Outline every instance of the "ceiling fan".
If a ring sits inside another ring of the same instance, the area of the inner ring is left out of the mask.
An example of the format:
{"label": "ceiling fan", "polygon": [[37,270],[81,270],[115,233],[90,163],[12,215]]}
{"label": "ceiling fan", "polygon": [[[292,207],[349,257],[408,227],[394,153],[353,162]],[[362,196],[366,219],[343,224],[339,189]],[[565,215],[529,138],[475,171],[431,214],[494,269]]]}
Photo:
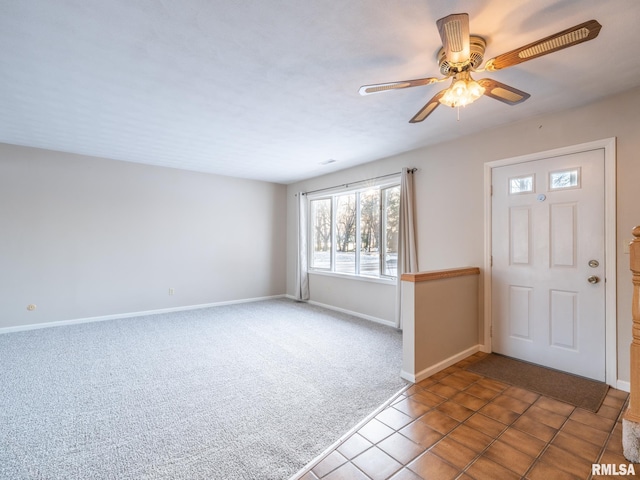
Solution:
{"label": "ceiling fan", "polygon": [[359,90],[360,95],[366,95],[404,88],[434,84],[452,78],[451,87],[439,92],[411,119],[410,123],[421,122],[441,104],[453,107],[458,107],[468,105],[483,95],[490,97],[510,105],[516,105],[528,99],[530,94],[489,78],[484,78],[477,81],[472,79],[471,73],[476,72],[500,70],[596,38],[602,26],[595,20],[590,20],[488,60],[482,69],[479,68],[482,63],[487,42],[480,36],[470,35],[468,13],[449,15],[436,21],[443,46],[438,53],[438,62],[442,78],[433,77],[362,86]]}

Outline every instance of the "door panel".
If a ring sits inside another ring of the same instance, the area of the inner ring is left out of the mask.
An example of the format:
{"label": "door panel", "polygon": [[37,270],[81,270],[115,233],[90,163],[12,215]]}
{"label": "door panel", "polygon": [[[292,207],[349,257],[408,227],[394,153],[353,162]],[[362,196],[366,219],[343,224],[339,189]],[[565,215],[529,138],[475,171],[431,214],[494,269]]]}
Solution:
{"label": "door panel", "polygon": [[509,332],[510,336],[525,340],[531,340],[531,329],[532,297],[533,288],[528,287],[524,287],[509,285],[509,315],[508,320],[510,324]]}
{"label": "door panel", "polygon": [[510,207],[510,222],[509,226],[510,232],[510,248],[511,264],[529,265],[530,261],[529,253],[530,235],[530,231],[531,209],[527,207]]}
{"label": "door panel", "polygon": [[550,221],[549,230],[551,234],[551,268],[576,267],[577,233],[576,231],[577,225],[576,217],[577,213],[577,206],[574,202],[570,204],[554,204],[550,205]]}
{"label": "door panel", "polygon": [[[492,169],[492,311],[493,351],[517,358],[599,380],[605,380],[604,195],[604,149],[590,151],[521,163]],[[589,276],[599,277],[599,283],[588,283]],[[591,259],[599,261],[597,267],[588,266]]]}

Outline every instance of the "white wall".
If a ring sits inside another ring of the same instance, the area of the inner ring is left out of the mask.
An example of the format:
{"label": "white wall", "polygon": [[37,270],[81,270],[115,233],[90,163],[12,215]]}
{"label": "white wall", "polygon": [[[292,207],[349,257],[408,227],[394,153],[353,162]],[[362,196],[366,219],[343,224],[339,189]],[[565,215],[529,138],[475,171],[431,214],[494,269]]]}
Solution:
{"label": "white wall", "polygon": [[[285,293],[285,186],[30,148],[0,144],[0,328],[255,298]],[[36,311],[26,311],[27,304],[37,304]],[[168,295],[169,288],[175,288],[175,295]]]}
{"label": "white wall", "polygon": [[[419,270],[423,271],[464,266],[483,266],[484,239],[483,184],[483,164],[488,162],[617,136],[617,155],[618,301],[618,379],[629,381],[629,345],[631,341],[631,275],[629,271],[629,257],[623,253],[623,244],[630,240],[632,226],[640,224],[640,201],[638,195],[640,180],[640,88],[623,94],[611,97],[583,107],[542,116],[490,130],[452,142],[442,143],[332,174],[289,185],[287,194],[288,210],[288,247],[287,292],[293,293],[295,269],[295,192],[326,187],[399,171],[403,167],[415,167],[420,170],[415,174]],[[350,310],[390,320],[386,306],[395,300],[392,286],[384,294],[378,290],[371,295],[367,283],[348,279],[340,284],[340,295],[330,299],[328,292],[311,292],[312,301],[318,296],[340,308],[345,308],[343,299],[350,298]]]}

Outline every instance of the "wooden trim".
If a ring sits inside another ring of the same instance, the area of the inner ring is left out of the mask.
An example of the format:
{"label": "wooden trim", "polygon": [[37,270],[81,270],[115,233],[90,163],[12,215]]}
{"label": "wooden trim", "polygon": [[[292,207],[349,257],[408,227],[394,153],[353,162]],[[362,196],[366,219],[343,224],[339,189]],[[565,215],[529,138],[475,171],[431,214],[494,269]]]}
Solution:
{"label": "wooden trim", "polygon": [[410,273],[401,274],[401,280],[414,283],[429,281],[461,276],[474,275],[479,275],[481,270],[477,267],[463,267],[465,268],[460,268],[440,270],[424,272]]}
{"label": "wooden trim", "polygon": [[631,420],[635,422],[640,422],[640,383],[636,381],[637,376],[640,372],[640,226],[636,226],[632,231],[634,238],[630,245],[630,269],[632,273],[633,294],[632,295],[632,341],[630,349],[630,395],[629,408],[625,416],[626,420]]}

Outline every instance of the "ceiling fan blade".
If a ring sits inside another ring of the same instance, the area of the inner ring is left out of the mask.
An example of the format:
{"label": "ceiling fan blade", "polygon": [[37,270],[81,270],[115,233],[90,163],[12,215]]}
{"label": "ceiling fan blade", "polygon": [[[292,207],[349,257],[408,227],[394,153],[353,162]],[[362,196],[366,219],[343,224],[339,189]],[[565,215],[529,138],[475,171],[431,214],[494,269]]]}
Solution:
{"label": "ceiling fan blade", "polygon": [[439,101],[446,91],[446,89],[439,92],[433,97],[429,101],[408,123],[415,123],[422,122],[427,116],[431,114],[440,103]]}
{"label": "ceiling fan blade", "polygon": [[361,86],[359,90],[360,95],[366,95],[384,92],[390,90],[419,86],[429,85],[437,82],[441,80],[430,76],[429,78],[426,78],[386,83]]}
{"label": "ceiling fan blade", "polygon": [[477,81],[484,89],[485,87],[484,95],[493,98],[509,105],[515,105],[525,101],[530,97],[530,94],[492,79],[485,78]]}
{"label": "ceiling fan blade", "polygon": [[469,18],[467,13],[460,14],[452,14],[437,20],[436,24],[440,35],[445,53],[445,57],[448,62],[454,64],[466,62],[470,57],[470,49]]}
{"label": "ceiling fan blade", "polygon": [[591,40],[597,37],[602,26],[595,20],[590,20],[542,39],[496,57],[488,61],[485,66],[485,70],[489,71],[493,71],[505,68],[566,48]]}

